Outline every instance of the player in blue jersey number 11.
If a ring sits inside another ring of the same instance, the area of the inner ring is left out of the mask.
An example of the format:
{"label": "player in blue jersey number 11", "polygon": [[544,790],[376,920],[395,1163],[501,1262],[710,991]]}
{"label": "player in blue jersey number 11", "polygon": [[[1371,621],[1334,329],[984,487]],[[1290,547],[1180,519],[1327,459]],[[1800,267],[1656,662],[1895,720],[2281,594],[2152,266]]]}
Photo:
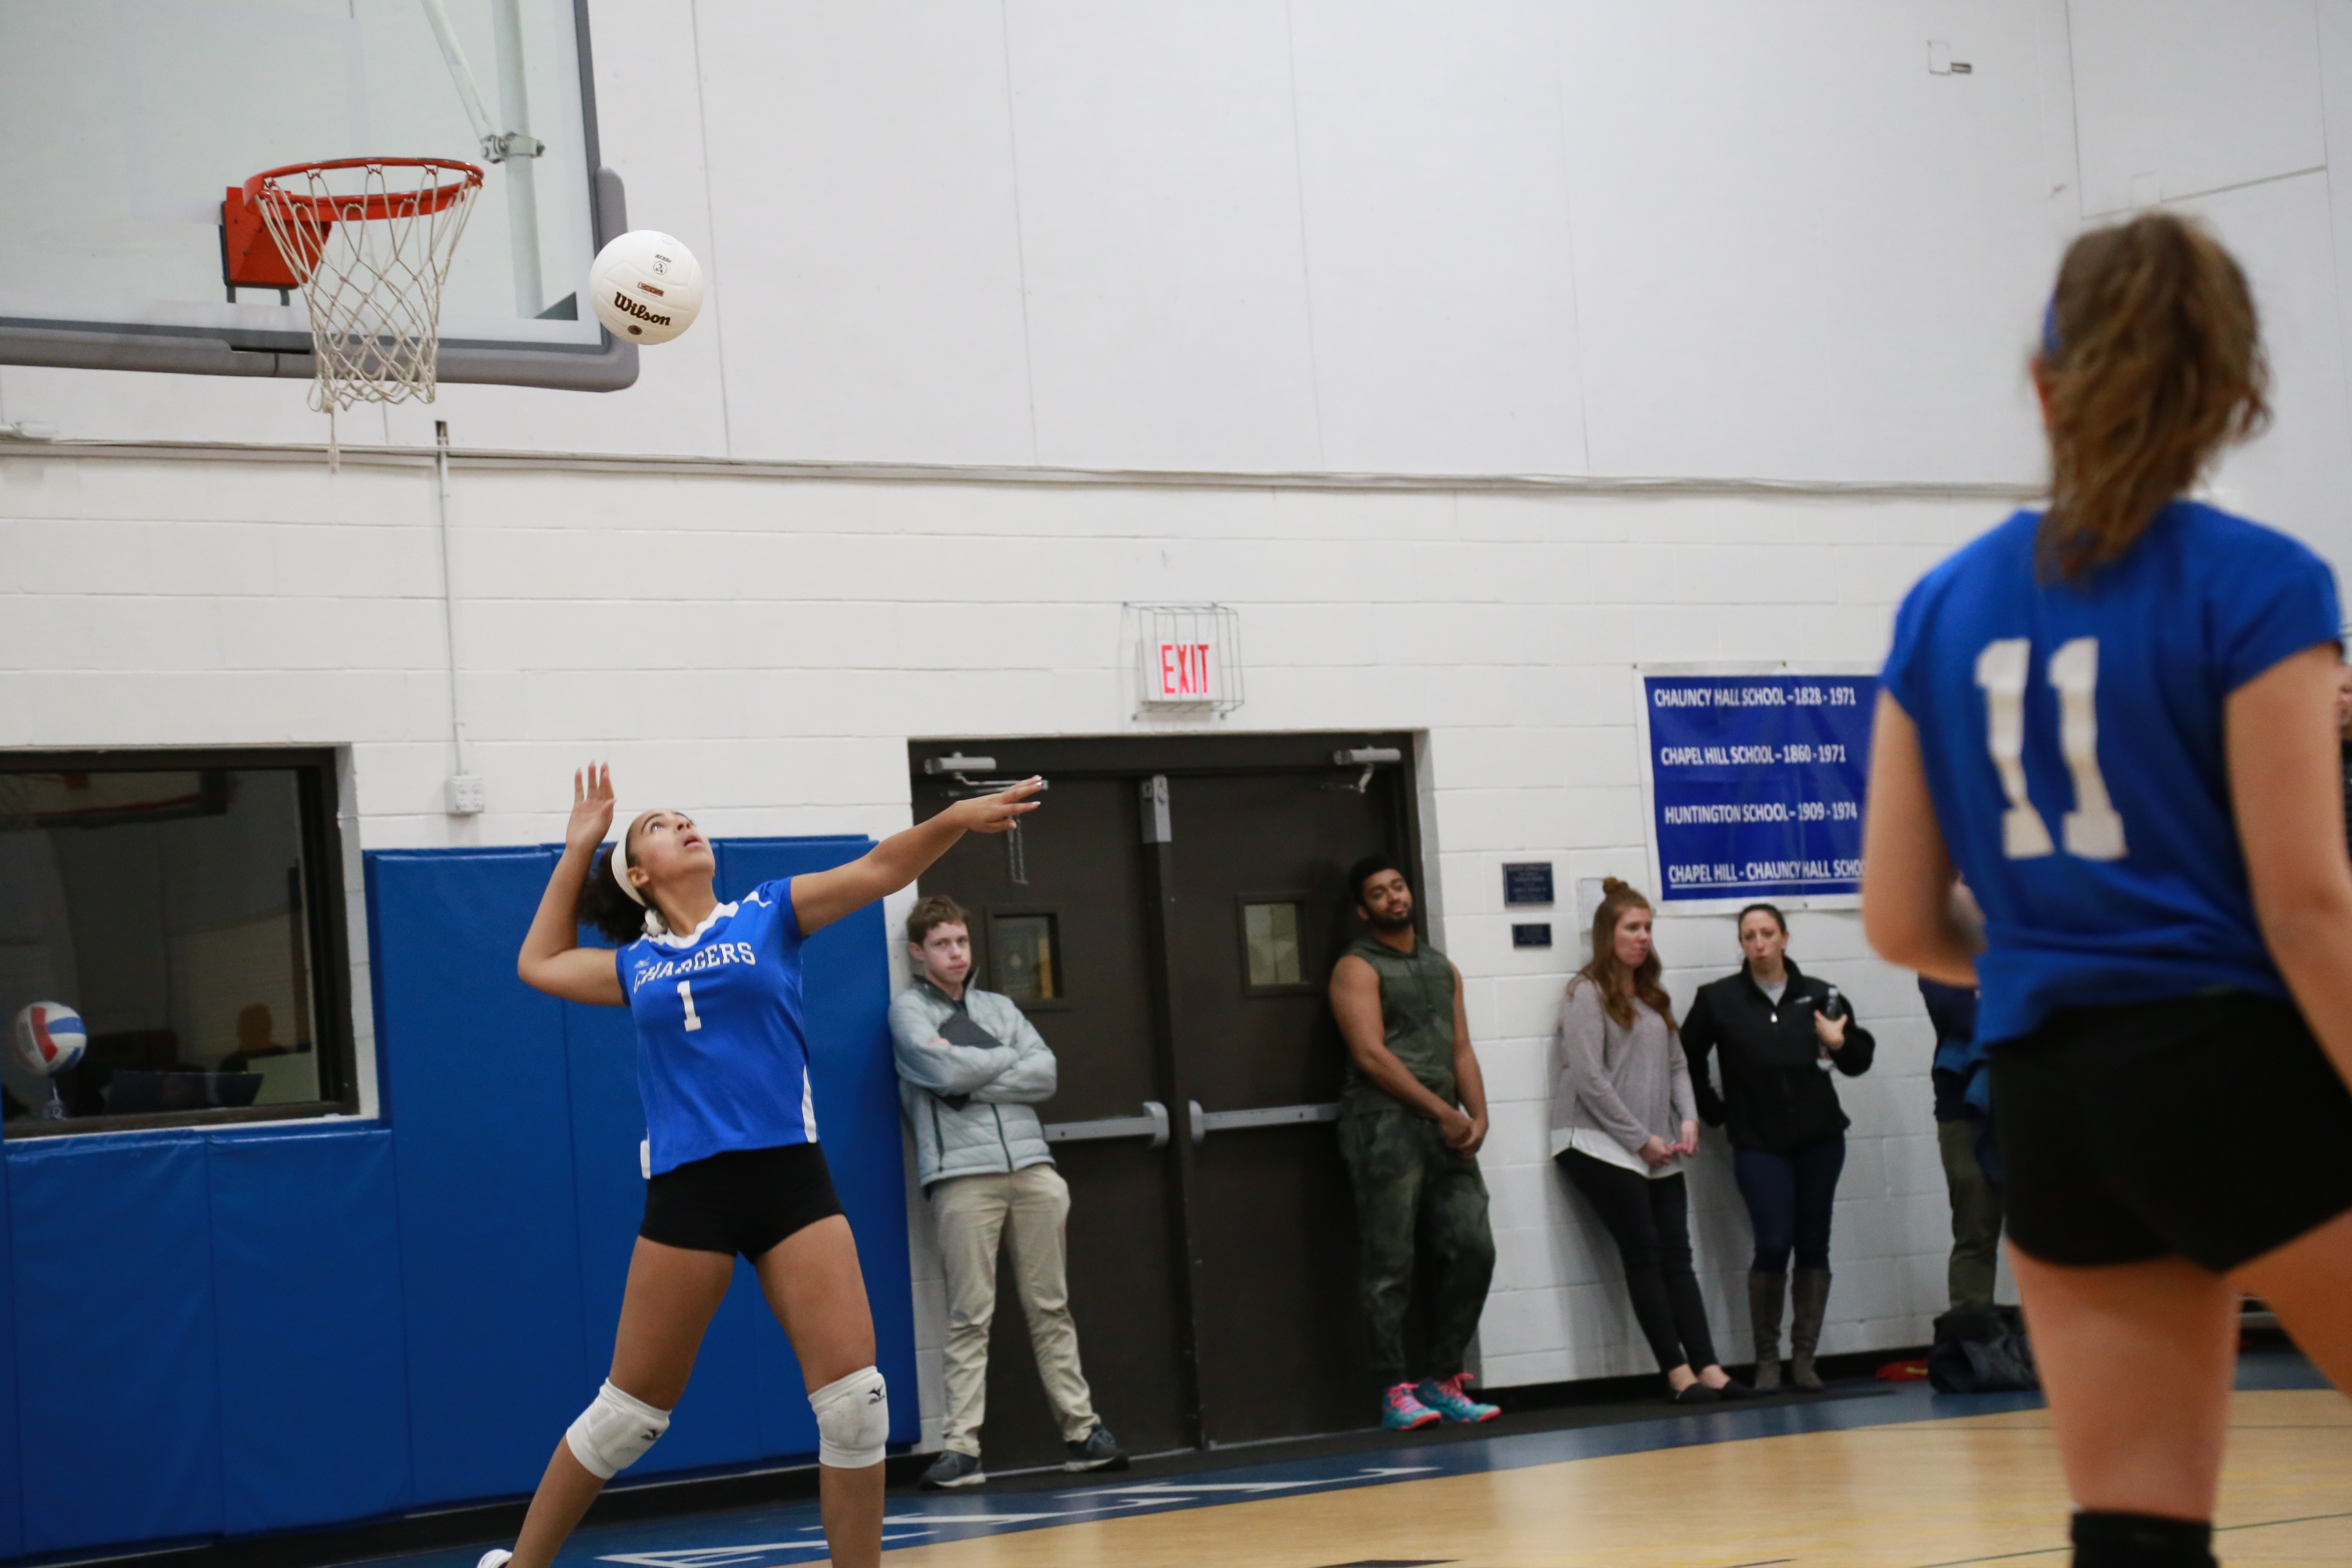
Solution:
{"label": "player in blue jersey number 11", "polygon": [[[2352,1386],[2352,900],[2333,708],[2342,617],[2328,565],[2289,536],[2185,497],[2213,455],[2267,419],[2264,361],[2244,276],[2216,240],[2176,216],[2156,212],[2077,238],[2065,258],[2032,370],[2051,441],[2052,504],[2016,514],[1927,574],[1899,609],[1876,721],[1864,847],[1864,928],[1882,955],[1939,981],[1981,984],[1977,1038],[1988,1045],[2011,1251],[2070,1490],[2075,1568],[2212,1568],[2211,1522],[2231,1397],[2240,1291],[2263,1297],[2337,1387]],[[1983,908],[1981,937],[1955,910],[1956,871]]]}
{"label": "player in blue jersey number 11", "polygon": [[[877,1568],[880,1552],[888,1405],[856,1251],[821,1153],[803,1013],[802,952],[814,931],[912,882],[966,832],[1002,833],[1035,807],[1044,781],[1033,778],[993,795],[961,801],[841,867],[768,882],[724,904],[716,897],[713,847],[688,816],[663,808],[642,813],[600,854],[615,811],[609,768],[579,773],[564,847],[517,961],[525,983],[564,1000],[631,1008],[646,1127],[647,1205],[628,1274],[608,1381],[555,1447],[513,1550],[486,1553],[481,1568],[545,1568],[604,1484],[664,1434],[740,1254],[751,1262],[803,1370],[818,1436],[823,1523],[833,1563],[843,1568]],[[577,944],[578,925],[593,925],[621,944],[617,950]]]}

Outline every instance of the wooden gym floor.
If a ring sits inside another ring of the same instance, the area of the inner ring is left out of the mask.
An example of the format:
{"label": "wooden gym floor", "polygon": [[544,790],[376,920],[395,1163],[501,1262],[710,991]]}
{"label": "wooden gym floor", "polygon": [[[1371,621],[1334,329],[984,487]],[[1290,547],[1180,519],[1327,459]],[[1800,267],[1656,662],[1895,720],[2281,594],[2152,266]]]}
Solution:
{"label": "wooden gym floor", "polygon": [[[1948,1568],[1988,1563],[2063,1566],[2065,1500],[2046,1416],[2033,1396],[1932,1397],[1922,1385],[1860,1386],[1842,1399],[1435,1443],[1401,1437],[1334,1457],[1201,1471],[1029,1480],[957,1496],[893,1493],[885,1568]],[[2282,1353],[2248,1360],[2236,1394],[2216,1546],[2223,1563],[2244,1567],[2352,1563],[2352,1408],[2296,1358]],[[794,1568],[824,1561],[812,1506],[697,1516],[583,1531],[564,1552],[565,1565],[625,1564],[632,1568]],[[477,1549],[399,1560],[404,1568],[470,1568]]]}

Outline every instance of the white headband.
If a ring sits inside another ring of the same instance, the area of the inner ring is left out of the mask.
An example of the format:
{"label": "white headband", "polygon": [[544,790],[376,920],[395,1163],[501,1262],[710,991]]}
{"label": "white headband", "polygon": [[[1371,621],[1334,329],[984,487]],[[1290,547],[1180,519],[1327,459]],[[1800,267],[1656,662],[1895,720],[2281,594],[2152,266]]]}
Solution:
{"label": "white headband", "polygon": [[646,911],[644,918],[644,928],[648,934],[658,935],[667,932],[667,923],[630,879],[627,841],[632,824],[625,825],[615,843],[610,860],[614,879],[625,894]]}

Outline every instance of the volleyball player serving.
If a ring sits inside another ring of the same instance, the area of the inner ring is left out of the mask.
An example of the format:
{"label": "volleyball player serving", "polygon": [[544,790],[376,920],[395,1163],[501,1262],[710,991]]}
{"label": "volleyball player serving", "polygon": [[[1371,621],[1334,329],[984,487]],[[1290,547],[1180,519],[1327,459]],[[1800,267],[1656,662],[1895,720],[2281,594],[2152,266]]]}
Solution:
{"label": "volleyball player serving", "polygon": [[[956,804],[845,866],[766,883],[730,903],[716,900],[712,847],[690,819],[675,810],[649,810],[632,821],[608,854],[597,855],[615,809],[608,767],[580,773],[564,847],[518,959],[522,980],[570,1001],[632,1009],[651,1169],[646,1213],[630,1266],[609,1379],[555,1447],[513,1551],[486,1554],[481,1568],[544,1568],[607,1480],[641,1457],[667,1428],[707,1328],[729,1288],[736,1253],[749,1258],[803,1370],[818,1431],[823,1524],[834,1563],[844,1568],[875,1568],[880,1553],[887,1400],[857,1255],[819,1146],[802,1012],[803,944],[814,932],[912,881],[966,832],[1001,833],[1036,806],[1041,780]],[[624,943],[617,952],[577,945],[582,921]]]}
{"label": "volleyball player serving", "polygon": [[[2263,1297],[2339,1389],[2352,1369],[2352,892],[2332,710],[2341,620],[2332,573],[2309,549],[2269,529],[2182,497],[2214,454],[2266,422],[2264,361],[2245,279],[2218,243],[2180,218],[2155,213],[2079,238],[2064,258],[2032,371],[2051,441],[2053,504],[2014,516],[1929,573],[1901,605],[1878,708],[1865,842],[1864,920],[1871,942],[1887,958],[1948,983],[1979,982],[2014,1261],[2072,1497],[2077,1568],[2206,1568],[2231,1392],[2240,1291]],[[1981,942],[1952,910],[1956,865],[1985,910]]]}

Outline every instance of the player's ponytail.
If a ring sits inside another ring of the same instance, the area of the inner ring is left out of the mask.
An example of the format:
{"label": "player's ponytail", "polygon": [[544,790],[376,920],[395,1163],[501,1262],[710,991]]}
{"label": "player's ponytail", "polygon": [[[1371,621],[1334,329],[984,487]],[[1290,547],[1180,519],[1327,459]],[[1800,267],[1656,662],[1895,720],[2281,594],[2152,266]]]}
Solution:
{"label": "player's ponytail", "polygon": [[599,850],[574,907],[577,922],[591,927],[616,944],[626,945],[645,933],[646,910],[623,892],[616,879],[612,848]]}
{"label": "player's ponytail", "polygon": [[2070,247],[2061,268],[2035,366],[2046,409],[2052,456],[2052,501],[2039,540],[2044,569],[2073,580],[2122,557],[2166,504],[2189,489],[2221,446],[2251,438],[2268,424],[2268,370],[2251,291],[2236,261],[2201,226],[2161,211],[2084,235]]}

